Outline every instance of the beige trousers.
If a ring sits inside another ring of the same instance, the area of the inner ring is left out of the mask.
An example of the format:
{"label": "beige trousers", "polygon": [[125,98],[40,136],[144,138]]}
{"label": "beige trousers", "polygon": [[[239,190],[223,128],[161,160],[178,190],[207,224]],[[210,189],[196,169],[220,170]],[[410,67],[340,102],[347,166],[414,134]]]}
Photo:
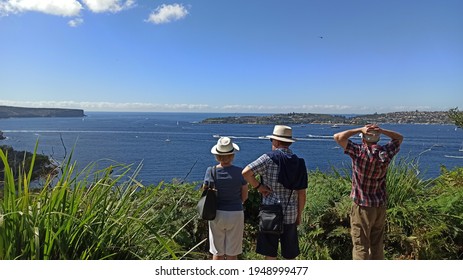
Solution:
{"label": "beige trousers", "polygon": [[353,245],[352,256],[353,254],[353,260],[380,260],[384,259],[384,247],[383,243],[384,237],[384,230],[386,214],[386,206],[378,207],[368,207],[360,206],[354,203],[352,205],[350,218],[351,230],[351,234]]}

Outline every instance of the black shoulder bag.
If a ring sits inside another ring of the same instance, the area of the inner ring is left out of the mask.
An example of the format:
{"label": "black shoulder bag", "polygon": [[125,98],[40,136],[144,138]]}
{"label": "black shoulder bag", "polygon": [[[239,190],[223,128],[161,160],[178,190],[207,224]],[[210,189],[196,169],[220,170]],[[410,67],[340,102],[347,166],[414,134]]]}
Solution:
{"label": "black shoulder bag", "polygon": [[[283,233],[283,222],[284,218],[282,205],[280,204],[275,204],[269,205],[261,204],[259,213],[258,218],[259,216],[259,231],[263,233],[279,235]],[[291,192],[285,207],[285,211],[291,199],[293,189]]]}
{"label": "black shoulder bag", "polygon": [[[197,210],[200,218],[204,220],[214,220],[216,216],[217,206],[217,189],[215,188],[216,178],[216,168],[215,166],[211,168],[211,177],[213,178],[213,182],[208,182],[203,191],[201,197],[198,202],[197,206]],[[212,172],[214,170],[214,175]]]}

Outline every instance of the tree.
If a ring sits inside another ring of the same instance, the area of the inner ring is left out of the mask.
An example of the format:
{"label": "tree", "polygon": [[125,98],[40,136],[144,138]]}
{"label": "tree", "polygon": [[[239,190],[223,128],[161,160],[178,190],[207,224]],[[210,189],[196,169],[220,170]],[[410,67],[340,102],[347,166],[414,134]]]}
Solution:
{"label": "tree", "polygon": [[456,108],[450,109],[448,114],[450,118],[454,121],[455,125],[461,128],[463,128],[463,112],[459,111],[457,106]]}

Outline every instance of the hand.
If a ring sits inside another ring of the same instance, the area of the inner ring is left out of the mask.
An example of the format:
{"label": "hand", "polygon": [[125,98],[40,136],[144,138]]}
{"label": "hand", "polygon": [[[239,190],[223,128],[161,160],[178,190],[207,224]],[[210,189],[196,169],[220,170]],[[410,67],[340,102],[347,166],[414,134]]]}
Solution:
{"label": "hand", "polygon": [[273,191],[267,187],[268,186],[262,184],[257,190],[260,194],[263,194],[261,195],[265,197],[269,195],[271,195],[269,194]]}
{"label": "hand", "polygon": [[381,131],[380,127],[376,124],[368,124],[363,127],[362,126],[361,132],[365,135],[373,135],[372,131],[373,132],[375,132],[375,134],[380,134],[381,132]]}

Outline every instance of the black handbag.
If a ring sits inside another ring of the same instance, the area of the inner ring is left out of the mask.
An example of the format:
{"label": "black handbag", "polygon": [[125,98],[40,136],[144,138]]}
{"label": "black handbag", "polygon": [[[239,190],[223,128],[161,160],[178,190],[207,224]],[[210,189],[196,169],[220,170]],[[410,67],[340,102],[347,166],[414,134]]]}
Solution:
{"label": "black handbag", "polygon": [[[204,220],[214,220],[216,216],[217,206],[217,191],[215,187],[215,182],[209,182],[206,186],[202,193],[201,197],[197,204],[197,210],[200,218]],[[215,174],[215,165],[213,168]],[[214,175],[212,178],[216,181]],[[212,169],[211,172],[212,174]]]}
{"label": "black handbag", "polygon": [[[262,233],[279,235],[283,233],[283,222],[284,218],[282,205],[280,203],[276,204],[269,205],[261,204],[258,216],[259,218],[259,231]],[[292,190],[286,204],[286,209],[288,205],[293,191],[293,190]]]}
{"label": "black handbag", "polygon": [[281,204],[275,204],[273,205],[261,205],[259,213],[259,231],[263,233],[280,235],[283,231],[283,209]]}

